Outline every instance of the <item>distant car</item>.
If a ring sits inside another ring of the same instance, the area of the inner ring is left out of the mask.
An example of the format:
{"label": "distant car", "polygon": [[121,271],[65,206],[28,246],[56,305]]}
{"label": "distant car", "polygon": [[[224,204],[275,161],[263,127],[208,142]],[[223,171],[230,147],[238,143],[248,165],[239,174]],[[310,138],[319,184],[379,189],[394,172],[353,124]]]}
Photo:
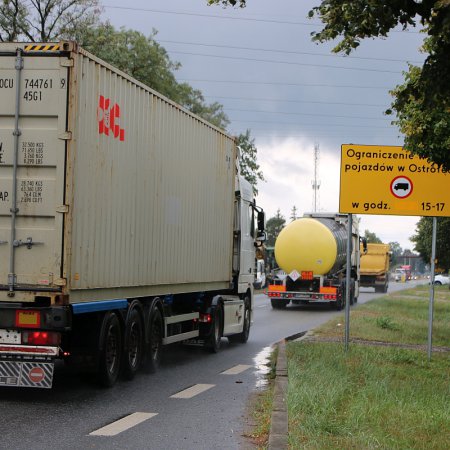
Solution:
{"label": "distant car", "polygon": [[436,274],[434,278],[434,284],[437,285],[449,285],[450,281],[450,280],[449,276],[440,274]]}

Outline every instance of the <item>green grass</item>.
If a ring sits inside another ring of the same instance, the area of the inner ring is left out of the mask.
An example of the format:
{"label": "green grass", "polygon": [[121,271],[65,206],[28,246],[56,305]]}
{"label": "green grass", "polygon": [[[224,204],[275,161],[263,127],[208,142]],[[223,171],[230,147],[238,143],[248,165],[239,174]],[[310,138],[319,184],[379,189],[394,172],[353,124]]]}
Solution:
{"label": "green grass", "polygon": [[[423,345],[427,345],[428,328],[429,288],[424,285],[414,289],[410,289],[387,295],[381,298],[362,305],[351,311],[350,326],[350,337],[354,338],[386,342]],[[436,287],[435,294],[433,329],[433,346],[450,346],[450,292],[447,286]],[[344,316],[341,315],[314,330],[316,336],[343,338],[344,328]]]}
{"label": "green grass", "polygon": [[423,352],[393,348],[367,347],[352,345],[348,354],[344,353],[341,345],[333,343],[293,342],[287,346],[289,379],[288,400],[290,449],[447,449],[450,441],[450,363],[448,354],[436,354],[429,364]]}
{"label": "green grass", "polygon": [[[402,344],[427,345],[429,285],[394,293],[357,307],[351,312],[350,337],[399,344],[398,346],[381,347],[351,343],[348,354],[344,352],[342,341],[344,330],[343,315],[314,330],[315,336],[332,338],[338,342],[294,342],[287,345],[289,389],[287,399],[289,418],[289,442],[291,450],[304,449],[448,449],[450,440],[450,353],[435,351],[429,363],[426,351],[400,348]],[[450,290],[445,287],[436,287],[433,334],[433,346],[450,347]],[[258,423],[254,438],[259,448],[264,448],[270,423],[272,388],[260,397],[259,404],[254,407],[254,418]]]}

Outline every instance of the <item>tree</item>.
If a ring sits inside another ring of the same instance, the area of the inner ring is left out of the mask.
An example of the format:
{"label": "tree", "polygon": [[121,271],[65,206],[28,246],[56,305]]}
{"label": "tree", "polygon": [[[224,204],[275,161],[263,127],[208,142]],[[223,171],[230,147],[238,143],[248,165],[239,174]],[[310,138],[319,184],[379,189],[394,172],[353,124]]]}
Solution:
{"label": "tree", "polygon": [[245,7],[246,5],[246,0],[208,0],[208,4],[212,5],[213,4],[221,4],[224,6],[228,6],[226,5]]}
{"label": "tree", "polygon": [[298,218],[297,213],[297,209],[295,205],[292,208],[290,218],[291,222],[292,221],[296,220]]}
{"label": "tree", "polygon": [[11,41],[51,42],[62,38],[69,38],[76,33],[81,34],[95,24],[99,20],[100,11],[99,0],[3,0],[0,9],[0,42]]}
{"label": "tree", "polygon": [[391,267],[396,265],[400,263],[399,258],[402,254],[403,250],[399,243],[395,241],[391,242],[389,242],[390,248],[390,250],[392,254],[391,263]]}
{"label": "tree", "polygon": [[[437,219],[436,252],[437,266],[447,272],[449,271],[450,267],[450,217],[442,217]],[[422,217],[416,225],[416,232],[410,239],[415,245],[414,249],[420,254],[424,261],[428,263],[431,261],[432,233],[432,217]]]}
{"label": "tree", "polygon": [[318,17],[325,25],[321,31],[312,33],[313,40],[317,42],[325,42],[341,37],[341,41],[334,47],[333,52],[343,52],[347,54],[359,46],[362,39],[379,36],[386,37],[389,31],[400,24],[404,30],[421,23],[428,36],[422,49],[428,55],[422,67],[409,66],[409,71],[405,73],[405,83],[392,91],[394,101],[388,113],[396,112],[397,118],[393,123],[397,125],[405,136],[405,148],[413,153],[423,157],[449,170],[450,166],[450,76],[450,23],[450,0],[370,0],[322,0],[320,5],[308,12],[310,17]]}
{"label": "tree", "polygon": [[[392,121],[404,135],[404,148],[450,171],[450,81],[450,0],[321,0],[319,5],[313,8],[309,13],[310,18],[318,17],[325,25],[320,31],[311,33],[313,41],[320,43],[342,38],[332,50],[337,53],[341,52],[348,54],[359,46],[363,39],[380,36],[386,37],[390,31],[399,25],[404,29],[421,24],[428,36],[423,46],[422,50],[428,55],[422,67],[410,66],[409,71],[404,74],[406,82],[391,91],[393,98],[392,109],[385,111],[388,115],[395,112],[397,118]],[[246,0],[208,0],[208,4],[219,4],[245,7]]]}
{"label": "tree", "polygon": [[240,158],[240,169],[241,173],[244,177],[252,186],[253,191],[255,195],[258,193],[257,184],[259,180],[264,182],[264,177],[259,165],[257,162],[257,149],[254,143],[254,139],[251,139],[250,134],[250,130],[247,129],[245,133],[238,136],[237,143],[241,153]]}
{"label": "tree", "polygon": [[281,214],[279,208],[275,216],[268,219],[266,225],[266,231],[267,235],[266,246],[269,247],[274,247],[276,239],[281,231],[284,227],[286,223],[285,218]]}
{"label": "tree", "polygon": [[374,233],[366,229],[364,233],[364,237],[365,237],[368,243],[382,243],[382,240]]}

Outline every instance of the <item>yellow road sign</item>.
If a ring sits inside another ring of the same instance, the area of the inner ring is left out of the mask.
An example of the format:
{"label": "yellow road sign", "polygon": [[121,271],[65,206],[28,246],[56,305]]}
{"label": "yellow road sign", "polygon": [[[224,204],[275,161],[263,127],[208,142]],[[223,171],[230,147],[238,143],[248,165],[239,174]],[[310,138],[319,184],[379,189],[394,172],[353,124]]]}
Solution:
{"label": "yellow road sign", "polygon": [[341,145],[340,200],[339,213],[350,213],[388,215],[435,216],[450,216],[450,173],[409,152],[398,146],[383,146],[353,145]]}

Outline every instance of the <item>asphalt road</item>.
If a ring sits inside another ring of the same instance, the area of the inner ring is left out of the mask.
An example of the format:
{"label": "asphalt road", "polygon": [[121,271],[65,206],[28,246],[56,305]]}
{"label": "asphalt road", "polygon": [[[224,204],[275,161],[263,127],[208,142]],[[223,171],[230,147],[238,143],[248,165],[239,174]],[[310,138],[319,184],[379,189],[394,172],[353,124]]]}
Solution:
{"label": "asphalt road", "polygon": [[[167,348],[161,369],[154,375],[141,373],[131,382],[120,382],[111,389],[100,389],[90,380],[69,372],[63,365],[57,367],[53,390],[0,388],[0,449],[7,449],[153,449],[237,449],[241,447],[246,402],[250,395],[264,385],[265,362],[272,344],[284,338],[315,327],[338,313],[326,307],[290,306],[285,310],[272,310],[269,299],[262,293],[255,296],[255,315],[248,344],[229,344],[226,338],[222,340],[222,350],[217,354],[212,354],[199,347],[189,346],[172,346]],[[380,295],[368,289],[361,293],[358,305]],[[391,283],[390,291],[403,289],[417,282],[406,285]]]}

